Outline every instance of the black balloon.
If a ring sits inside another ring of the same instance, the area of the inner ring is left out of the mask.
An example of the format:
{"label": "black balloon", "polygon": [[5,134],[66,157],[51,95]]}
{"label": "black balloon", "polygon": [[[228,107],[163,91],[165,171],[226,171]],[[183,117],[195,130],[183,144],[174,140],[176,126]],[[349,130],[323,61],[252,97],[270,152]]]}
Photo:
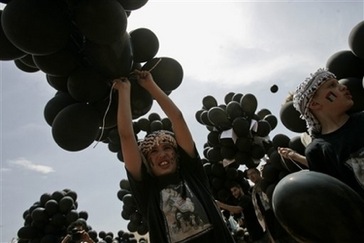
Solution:
{"label": "black balloon", "polygon": [[132,51],[129,34],[125,33],[124,35],[119,36],[119,39],[110,44],[98,44],[88,41],[85,45],[83,52],[86,62],[90,65],[97,71],[106,77],[111,79],[123,77],[128,77],[131,71],[132,66],[133,62]]}
{"label": "black balloon", "polygon": [[274,84],[274,86],[273,84],[270,88],[270,90],[272,93],[276,93],[278,90],[278,86]]}
{"label": "black balloon", "polygon": [[120,36],[123,36],[126,31],[127,25],[127,17],[124,9],[122,5],[116,0],[106,0],[102,1],[94,0],[81,0],[78,7],[75,11],[74,15],[74,19],[77,26],[80,30],[86,37],[86,38],[95,43],[102,45],[110,45],[120,39]]}
{"label": "black balloon", "polygon": [[48,84],[55,89],[59,91],[68,92],[67,84],[68,80],[68,76],[62,77],[58,76],[55,76],[49,75],[47,73],[46,77]]}
{"label": "black balloon", "polygon": [[33,59],[33,55],[29,54],[28,54],[18,59],[28,66],[38,69],[40,68],[35,64],[35,63]]}
{"label": "black balloon", "polygon": [[163,129],[163,123],[159,120],[155,120],[151,122],[150,125],[150,130],[151,132],[161,130]]}
{"label": "black balloon", "polygon": [[340,79],[339,82],[340,83],[346,86],[350,92],[352,96],[353,102],[354,100],[354,105],[350,108],[349,113],[353,113],[364,110],[364,89],[362,85],[362,79],[360,78],[350,77],[352,78],[348,78]]}
{"label": "black balloon", "polygon": [[362,21],[360,22],[354,26],[349,35],[349,39],[348,37],[349,42],[349,46],[352,52],[357,56],[362,59],[364,59],[364,50],[363,46],[364,40],[364,21]]}
{"label": "black balloon", "polygon": [[32,226],[24,226],[20,228],[17,233],[18,237],[22,239],[25,239],[29,240],[34,239],[38,236],[39,232],[39,231],[36,227]]}
{"label": "black balloon", "polygon": [[292,100],[282,105],[280,111],[280,119],[282,123],[285,127],[291,131],[300,133],[303,132],[307,131],[306,124],[304,120],[300,118],[300,113],[294,108]]}
{"label": "black balloon", "polygon": [[139,125],[140,130],[147,132],[151,131],[150,130],[150,120],[146,118],[140,118],[137,122],[138,127]]}
{"label": "black balloon", "polygon": [[70,32],[70,21],[68,16],[66,2],[59,0],[50,1],[46,0],[12,0],[4,8],[2,16],[2,26],[7,37],[17,48],[27,53],[38,55],[45,55],[53,53],[64,47],[69,39]]}
{"label": "black balloon", "polygon": [[227,116],[227,114],[225,110],[221,108],[216,106],[217,107],[213,107],[208,110],[208,118],[215,127],[225,130],[231,127],[231,123]]}
{"label": "black balloon", "polygon": [[15,46],[14,45],[6,36],[3,29],[1,22],[1,17],[3,12],[4,11],[0,10],[0,60],[12,60],[20,58],[26,55],[27,54]]}
{"label": "black balloon", "polygon": [[61,110],[66,107],[72,104],[76,103],[76,101],[66,92],[58,92],[55,96],[48,101],[44,109],[44,116],[46,121],[48,125],[52,126],[54,119]]}
{"label": "black balloon", "polygon": [[102,119],[102,128],[107,129],[115,127],[117,124],[117,112],[118,104],[117,97],[116,93],[112,93],[110,98],[109,94],[106,98],[96,102],[91,105],[97,110],[99,114]]}
{"label": "black balloon", "polygon": [[227,114],[230,120],[233,120],[244,115],[244,112],[239,102],[237,101],[232,100],[227,104],[226,109]]}
{"label": "black balloon", "polygon": [[272,114],[271,111],[265,108],[264,108],[260,110],[256,113],[259,118],[262,119],[267,115]]}
{"label": "black balloon", "polygon": [[144,6],[148,1],[149,0],[137,0],[139,1],[131,0],[118,0],[119,3],[123,6],[125,10],[129,10],[130,11],[138,9]]}
{"label": "black balloon", "polygon": [[80,102],[84,102],[93,103],[97,101],[100,101],[106,98],[109,94],[112,86],[108,83],[106,78],[91,68],[87,68],[81,67],[72,72],[68,79],[67,87],[70,95],[76,100]]}
{"label": "black balloon", "polygon": [[255,96],[255,95],[248,93],[243,96],[240,101],[240,104],[244,112],[251,115],[254,114],[257,108],[258,104],[258,102]]}
{"label": "black balloon", "polygon": [[210,120],[209,120],[208,116],[208,112],[207,110],[203,110],[200,114],[200,119],[203,124],[209,126],[214,126]]}
{"label": "black balloon", "polygon": [[265,151],[262,145],[256,144],[252,144],[251,149],[251,156],[253,159],[254,160],[258,160],[258,161],[264,157],[265,153]]}
{"label": "black balloon", "polygon": [[45,205],[45,209],[48,215],[52,216],[56,214],[59,210],[59,206],[58,202],[54,199],[51,199],[47,201]]}
{"label": "black balloon", "polygon": [[182,82],[183,78],[183,69],[180,63],[176,60],[172,58],[168,57],[160,57],[158,58],[154,58],[150,60],[143,65],[142,70],[147,70],[151,72],[155,81],[160,88],[164,91],[172,91],[179,87]]}
{"label": "black balloon", "polygon": [[225,95],[224,100],[224,101],[226,105],[231,101],[232,101],[232,97],[236,94],[233,92],[229,92],[229,93]]}
{"label": "black balloon", "polygon": [[238,137],[242,137],[248,135],[250,130],[250,124],[248,120],[244,117],[238,117],[233,120],[232,125],[233,130]]}
{"label": "black balloon", "polygon": [[264,120],[259,120],[257,123],[257,128],[256,135],[261,137],[265,137],[268,136],[271,130],[271,127],[268,121]]}
{"label": "black balloon", "polygon": [[151,108],[153,103],[153,99],[151,95],[143,88],[137,83],[136,82],[132,82],[131,91],[131,103],[132,113],[133,119],[136,119],[146,114],[150,111]]}
{"label": "black balloon", "polygon": [[148,61],[154,57],[157,53],[159,49],[159,43],[158,38],[155,34],[154,32],[149,29],[145,28],[139,28],[134,30],[129,33],[130,35],[133,52],[133,59],[134,61],[139,63]]}
{"label": "black balloon", "polygon": [[59,202],[59,207],[61,212],[66,213],[67,213],[71,210],[74,205],[74,201],[72,197],[68,196],[64,196]]}
{"label": "black balloon", "polygon": [[25,72],[32,73],[39,71],[39,68],[37,68],[30,66],[26,64],[22,61],[20,60],[22,59],[16,59],[15,61],[14,59],[14,64],[15,62],[16,67]]}
{"label": "black balloon", "polygon": [[231,98],[232,101],[235,101],[240,103],[241,100],[243,96],[243,94],[238,92],[236,94],[235,92]]}
{"label": "black balloon", "polygon": [[263,168],[262,173],[262,175],[266,183],[271,184],[275,183],[279,181],[279,176],[280,170],[271,163],[266,163]]}
{"label": "black balloon", "polygon": [[287,135],[283,134],[276,134],[273,138],[272,140],[273,144],[273,145],[275,148],[282,147],[289,147],[290,138]]}
{"label": "black balloon", "polygon": [[281,224],[294,238],[300,242],[364,242],[364,232],[362,228],[364,220],[364,202],[362,198],[348,186],[335,178],[325,174],[312,171],[299,171],[288,175],[279,181],[274,190],[272,200],[273,209],[276,216]]}
{"label": "black balloon", "polygon": [[212,108],[217,106],[218,104],[217,100],[215,99],[216,98],[210,95],[206,95],[208,96],[203,97],[202,101],[203,107],[204,109],[208,110]]}
{"label": "black balloon", "polygon": [[278,120],[275,115],[271,114],[269,114],[267,115],[262,119],[268,122],[271,128],[271,130],[274,130],[276,127],[278,123]]}
{"label": "black balloon", "polygon": [[160,120],[161,120],[161,118],[159,114],[155,112],[153,112],[149,114],[148,117],[149,121]]}
{"label": "black balloon", "polygon": [[40,70],[50,75],[57,76],[68,76],[74,70],[79,66],[79,61],[80,63],[79,57],[76,56],[76,54],[67,49],[62,49],[54,53],[47,55],[33,55],[33,58],[35,63]]}
{"label": "black balloon", "polygon": [[89,105],[82,103],[77,103],[68,106],[60,111],[55,118],[52,124],[52,134],[55,141],[60,147],[68,151],[79,151],[84,149],[88,147],[97,138],[99,126],[101,125],[101,120],[97,111]]}
{"label": "black balloon", "polygon": [[358,57],[353,54],[350,50],[343,50],[335,53],[329,57],[326,64],[327,69],[336,75],[337,79],[347,78],[352,77],[362,78],[364,74],[364,61]]}

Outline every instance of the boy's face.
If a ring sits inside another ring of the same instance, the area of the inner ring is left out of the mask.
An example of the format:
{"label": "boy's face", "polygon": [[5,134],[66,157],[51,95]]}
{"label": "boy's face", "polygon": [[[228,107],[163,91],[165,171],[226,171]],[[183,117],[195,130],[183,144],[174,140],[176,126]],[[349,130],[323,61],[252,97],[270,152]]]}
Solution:
{"label": "boy's face", "polygon": [[316,92],[310,104],[310,109],[319,109],[323,111],[336,112],[345,112],[352,107],[354,103],[351,96],[350,92],[345,85],[340,84],[337,79],[329,79],[322,84]]}
{"label": "boy's face", "polygon": [[165,143],[154,146],[148,155],[148,160],[152,173],[156,176],[161,176],[171,174],[175,172],[176,172],[177,166],[177,159],[176,150],[168,143]]}
{"label": "boy's face", "polygon": [[254,183],[258,183],[261,179],[261,177],[259,173],[254,169],[250,169],[247,171],[247,175],[248,179],[249,179]]}
{"label": "boy's face", "polygon": [[235,198],[240,198],[243,194],[243,193],[242,189],[236,186],[234,186],[230,188],[230,190],[232,194]]}

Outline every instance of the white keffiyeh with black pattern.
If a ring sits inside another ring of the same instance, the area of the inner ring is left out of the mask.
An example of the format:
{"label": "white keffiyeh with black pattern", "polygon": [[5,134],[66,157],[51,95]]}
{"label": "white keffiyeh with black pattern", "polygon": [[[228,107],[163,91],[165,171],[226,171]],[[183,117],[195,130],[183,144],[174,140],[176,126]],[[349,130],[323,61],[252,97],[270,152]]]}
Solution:
{"label": "white keffiyeh with black pattern", "polygon": [[315,73],[309,75],[311,76],[307,78],[299,85],[293,95],[293,105],[296,110],[300,112],[300,118],[306,121],[306,125],[309,133],[311,136],[313,132],[320,132],[321,128],[321,124],[319,122],[309,109],[309,104],[318,88],[326,81],[332,78],[337,78],[334,74],[323,68],[319,68]]}

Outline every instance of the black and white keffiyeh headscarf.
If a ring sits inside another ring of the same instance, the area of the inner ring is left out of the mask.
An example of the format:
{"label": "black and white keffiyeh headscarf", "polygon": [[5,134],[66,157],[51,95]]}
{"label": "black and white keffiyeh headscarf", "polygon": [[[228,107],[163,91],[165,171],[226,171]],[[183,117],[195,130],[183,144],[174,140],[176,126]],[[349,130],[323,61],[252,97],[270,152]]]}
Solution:
{"label": "black and white keffiyeh headscarf", "polygon": [[317,90],[324,82],[328,80],[336,77],[334,74],[323,68],[319,68],[315,73],[311,73],[309,77],[297,87],[293,95],[293,105],[296,110],[300,112],[300,118],[306,121],[306,124],[309,134],[312,135],[312,133],[318,132],[321,130],[321,126],[319,122],[316,118],[311,112],[308,107],[313,97]]}
{"label": "black and white keffiyeh headscarf", "polygon": [[154,147],[160,144],[166,143],[171,145],[174,149],[177,149],[177,143],[173,133],[169,131],[165,130],[159,130],[151,133],[146,136],[139,144],[139,149],[146,159],[148,155],[148,154],[153,148]]}

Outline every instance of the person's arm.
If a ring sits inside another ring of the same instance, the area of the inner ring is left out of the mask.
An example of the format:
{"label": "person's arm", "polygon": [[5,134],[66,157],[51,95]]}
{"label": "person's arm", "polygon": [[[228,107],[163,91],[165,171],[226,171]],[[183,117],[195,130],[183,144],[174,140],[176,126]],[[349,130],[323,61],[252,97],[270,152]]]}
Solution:
{"label": "person's arm", "polygon": [[61,242],[62,243],[66,243],[70,242],[71,238],[72,239],[71,235],[67,234],[63,239]]}
{"label": "person's arm", "polygon": [[291,159],[300,163],[308,167],[309,167],[306,157],[298,153],[292,149],[287,147],[278,147],[278,152],[283,158],[287,159]]}
{"label": "person's arm", "polygon": [[94,243],[94,242],[86,231],[85,230],[82,234],[81,241],[84,242],[90,243]]}
{"label": "person's arm", "polygon": [[117,125],[121,143],[121,147],[124,161],[126,168],[136,181],[141,181],[141,171],[142,159],[139,150],[137,142],[135,136],[133,128],[132,116],[131,105],[131,85],[129,79],[114,79],[114,87],[118,92],[118,104],[117,121]]}
{"label": "person's arm", "polygon": [[235,214],[241,213],[243,212],[243,208],[239,206],[235,206],[226,204],[221,202],[217,200],[215,200],[218,206],[222,209],[227,210],[232,213]]}
{"label": "person's arm", "polygon": [[192,136],[188,127],[181,111],[176,105],[169,97],[155,82],[150,72],[148,71],[142,71],[136,70],[134,71],[138,78],[138,82],[143,88],[147,90],[160,106],[163,111],[172,123],[172,127],[178,144],[189,156],[194,157],[196,156],[194,146],[194,142]]}

